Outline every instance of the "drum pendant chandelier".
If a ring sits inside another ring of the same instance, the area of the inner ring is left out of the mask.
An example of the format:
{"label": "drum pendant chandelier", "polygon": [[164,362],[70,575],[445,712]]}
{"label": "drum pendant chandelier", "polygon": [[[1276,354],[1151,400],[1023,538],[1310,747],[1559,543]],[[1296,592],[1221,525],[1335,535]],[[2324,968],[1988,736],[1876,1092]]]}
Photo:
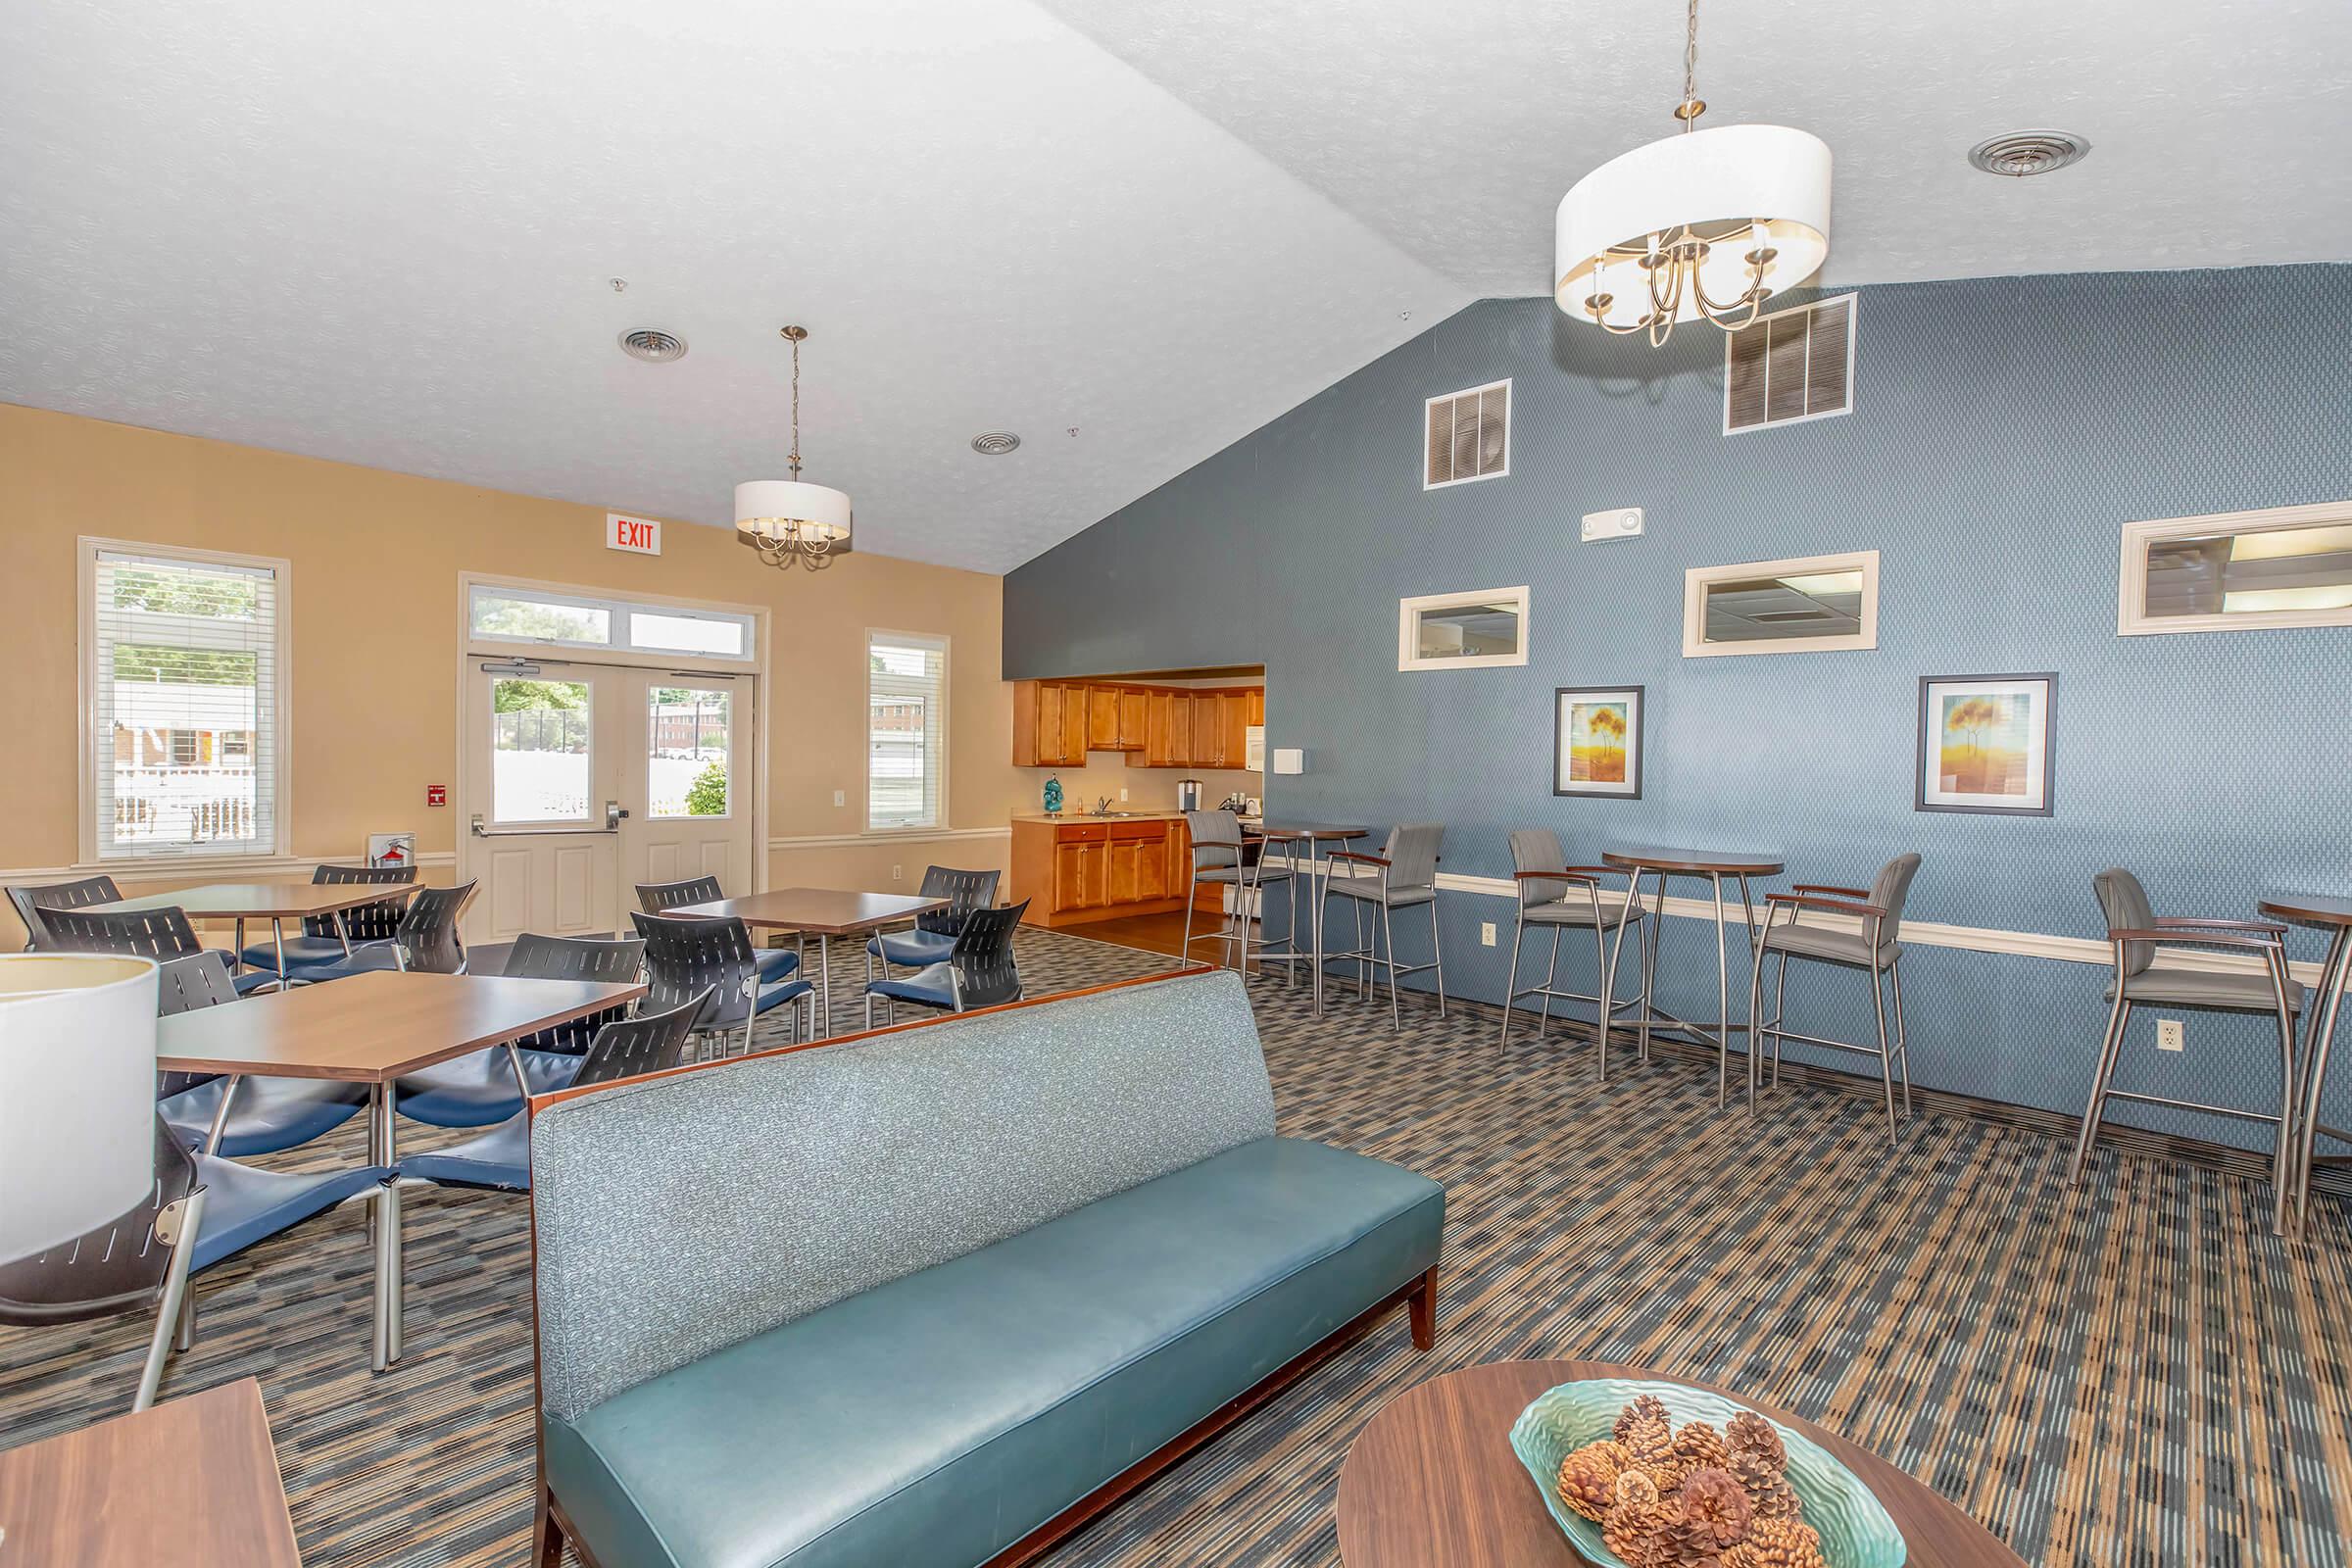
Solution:
{"label": "drum pendant chandelier", "polygon": [[1555,232],[1555,302],[1562,311],[1618,334],[1646,333],[1652,346],[1663,346],[1678,322],[1704,318],[1729,331],[1756,320],[1765,299],[1811,276],[1827,259],[1833,157],[1825,142],[1805,131],[1766,123],[1695,130],[1706,106],[1695,94],[1697,0],[1688,0],[1684,99],[1673,111],[1682,132],[1624,154],[1578,180],[1558,206]]}
{"label": "drum pendant chandelier", "polygon": [[801,481],[799,416],[800,345],[808,335],[805,327],[787,324],[780,333],[792,346],[792,445],[789,460],[791,478],[747,481],[735,487],[735,518],[740,542],[754,546],[766,564],[786,567],[801,564],[817,570],[852,550],[853,515],[851,498],[843,491]]}

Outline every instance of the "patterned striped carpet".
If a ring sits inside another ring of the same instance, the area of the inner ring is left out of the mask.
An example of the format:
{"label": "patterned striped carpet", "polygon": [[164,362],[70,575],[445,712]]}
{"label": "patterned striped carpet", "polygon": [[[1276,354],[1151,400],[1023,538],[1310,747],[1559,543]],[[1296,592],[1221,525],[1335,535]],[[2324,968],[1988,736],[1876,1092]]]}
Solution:
{"label": "patterned striped carpet", "polygon": [[[2268,1235],[2266,1189],[2240,1177],[2140,1153],[2107,1153],[2081,1192],[2064,1185],[2065,1145],[2050,1136],[1963,1115],[1922,1116],[1890,1159],[1875,1100],[1819,1083],[1777,1090],[1757,1127],[1713,1105],[1713,1072],[1665,1056],[1593,1085],[1589,1049],[1520,1035],[1499,1054],[1494,1010],[1408,999],[1405,1029],[1346,1003],[1318,1023],[1276,977],[1251,983],[1286,1132],[1387,1156],[1444,1181],[1449,1204],[1439,1348],[1413,1355],[1399,1318],[1063,1545],[1055,1568],[1337,1562],[1331,1504],[1347,1445],[1381,1404],[1421,1378],[1485,1359],[1565,1355],[1644,1364],[1751,1392],[1827,1424],[1910,1469],[2005,1537],[2028,1562],[2052,1565],[2345,1565],[2352,1516],[2352,1240],[2341,1201],[2322,1204],[2307,1244],[2285,1247]],[[166,1374],[165,1396],[251,1374],[262,1382],[304,1552],[312,1567],[522,1564],[532,1494],[527,1241],[522,1200],[499,1195],[420,1192],[409,1202],[408,1357],[386,1378],[368,1373],[368,1255],[358,1209],[327,1215],[203,1277],[200,1341]],[[126,1407],[145,1338],[141,1321],[0,1332],[0,1442],[25,1442]],[[1020,956],[1033,993],[1156,970],[1167,959],[1061,934],[1023,932]]]}

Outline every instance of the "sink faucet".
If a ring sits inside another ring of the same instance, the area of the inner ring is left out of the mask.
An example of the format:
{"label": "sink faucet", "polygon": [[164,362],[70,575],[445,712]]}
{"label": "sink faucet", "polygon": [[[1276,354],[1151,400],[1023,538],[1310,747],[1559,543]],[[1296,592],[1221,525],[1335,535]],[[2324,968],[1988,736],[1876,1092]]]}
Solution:
{"label": "sink faucet", "polygon": [[1111,814],[1111,802],[1108,795],[1101,798],[1093,813],[1099,816],[1107,816]]}

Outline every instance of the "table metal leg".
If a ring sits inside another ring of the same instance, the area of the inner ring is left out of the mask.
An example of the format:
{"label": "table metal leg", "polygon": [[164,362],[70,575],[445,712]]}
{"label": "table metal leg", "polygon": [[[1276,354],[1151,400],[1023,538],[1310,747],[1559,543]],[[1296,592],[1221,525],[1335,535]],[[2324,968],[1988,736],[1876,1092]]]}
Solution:
{"label": "table metal leg", "polygon": [[2280,1131],[2292,1140],[2293,1154],[2289,1172],[2293,1211],[2282,1233],[2300,1237],[2306,1233],[2312,1169],[2328,1059],[2352,962],[2352,928],[2338,927],[2332,932],[2316,992],[2308,998],[2309,1031],[2299,1070],[2294,1126]]}
{"label": "table metal leg", "polygon": [[272,924],[274,952],[277,978],[274,989],[281,992],[287,989],[287,971],[283,938],[283,917],[272,917]]}
{"label": "table metal leg", "polygon": [[[374,1237],[374,1308],[371,1369],[381,1373],[397,1362],[402,1354],[403,1270],[400,1193],[396,1180],[387,1180],[379,1190]],[[396,1160],[392,1085],[384,1083],[371,1084],[369,1106],[370,1158],[374,1162],[390,1168]]]}
{"label": "table metal leg", "polygon": [[1709,873],[1714,916],[1718,940],[1719,1001],[1716,1038],[1719,1050],[1718,1104],[1721,1109],[1728,1102],[1728,1044],[1730,1028],[1729,1011],[1728,944],[1721,873]]}
{"label": "table metal leg", "polygon": [[232,978],[241,975],[246,966],[243,956],[246,945],[246,920],[239,916],[234,922],[233,931],[233,945],[231,958],[231,970]]}
{"label": "table metal leg", "polygon": [[831,1038],[834,1034],[829,963],[830,936],[821,934],[818,937],[819,962],[819,982],[817,993],[821,1013],[822,1038]]}

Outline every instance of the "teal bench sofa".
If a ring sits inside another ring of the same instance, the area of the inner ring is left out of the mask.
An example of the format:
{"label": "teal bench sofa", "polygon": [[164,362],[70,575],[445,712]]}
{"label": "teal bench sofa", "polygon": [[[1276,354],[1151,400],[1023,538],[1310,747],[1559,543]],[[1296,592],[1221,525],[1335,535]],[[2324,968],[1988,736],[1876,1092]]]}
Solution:
{"label": "teal bench sofa", "polygon": [[1415,1345],[1433,1343],[1444,1190],[1419,1174],[1351,1152],[1276,1135],[1271,1086],[1241,979],[1223,972],[1177,975],[677,1071],[535,1101],[531,1132],[542,1491],[534,1551],[551,1566],[566,1541],[596,1568],[1000,1568],[1029,1559],[1362,1333],[1396,1304],[1409,1304]]}

